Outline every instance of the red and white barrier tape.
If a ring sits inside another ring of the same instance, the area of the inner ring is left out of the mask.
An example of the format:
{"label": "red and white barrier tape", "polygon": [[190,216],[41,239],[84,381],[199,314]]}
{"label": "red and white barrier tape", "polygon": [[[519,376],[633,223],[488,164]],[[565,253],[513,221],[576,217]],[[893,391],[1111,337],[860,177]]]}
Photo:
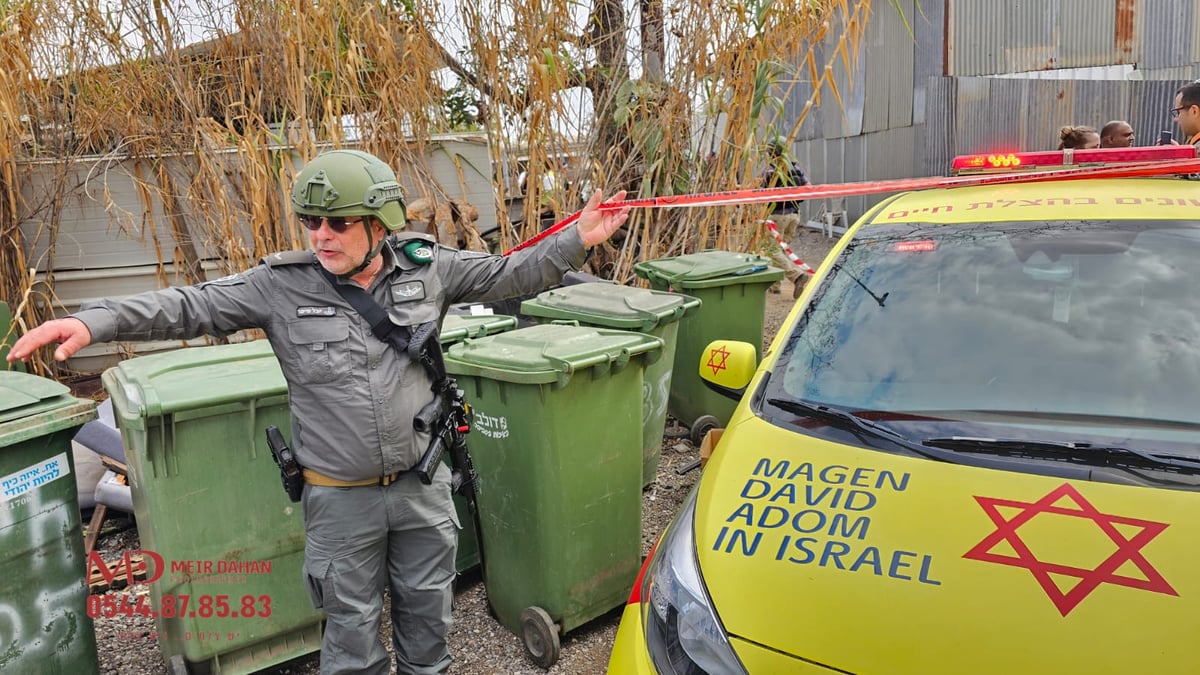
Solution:
{"label": "red and white barrier tape", "polygon": [[[601,203],[599,209],[686,207],[718,206],[865,195],[952,187],[981,186],[1102,178],[1143,177],[1200,173],[1200,158],[1156,162],[1145,162],[1099,167],[1081,167],[1020,173],[896,179],[880,181],[788,187],[745,189],[732,191],[653,197]],[[577,212],[508,251],[505,255],[524,249],[562,230],[579,218],[581,212]]]}
{"label": "red and white barrier tape", "polygon": [[797,257],[790,247],[789,243],[782,237],[775,222],[769,219],[759,221],[765,224],[778,243],[781,248],[788,258],[804,273],[810,275],[814,275],[816,271]]}

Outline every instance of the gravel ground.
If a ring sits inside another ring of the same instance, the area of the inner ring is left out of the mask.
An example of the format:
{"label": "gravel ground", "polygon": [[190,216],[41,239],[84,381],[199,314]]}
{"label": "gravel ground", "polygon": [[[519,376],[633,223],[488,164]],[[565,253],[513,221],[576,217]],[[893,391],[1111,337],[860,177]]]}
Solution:
{"label": "gravel ground", "polygon": [[[620,607],[562,637],[560,660],[550,671],[543,671],[527,659],[520,638],[504,629],[488,612],[484,586],[477,573],[464,575],[459,581],[453,609],[454,626],[449,640],[454,663],[450,672],[466,674],[586,674],[605,672],[621,613]],[[153,622],[149,618],[120,616],[95,620],[101,673],[117,675],[149,675],[169,672],[152,634]],[[674,438],[669,427],[657,480],[643,494],[643,556],[670,521],[701,472],[697,470],[679,476],[675,471],[697,457],[697,449],[688,439]],[[139,548],[136,529],[129,520],[118,516],[110,517],[96,547],[106,560],[118,559],[125,550]],[[792,285],[785,281],[767,294],[764,343],[771,339],[792,306]],[[798,257],[816,268],[835,241],[803,228],[792,248]],[[318,673],[316,654],[265,671],[277,675],[314,675]],[[147,593],[145,587],[138,586],[131,593]],[[384,636],[390,631],[385,612]],[[125,594],[126,590],[113,590],[108,593]]]}

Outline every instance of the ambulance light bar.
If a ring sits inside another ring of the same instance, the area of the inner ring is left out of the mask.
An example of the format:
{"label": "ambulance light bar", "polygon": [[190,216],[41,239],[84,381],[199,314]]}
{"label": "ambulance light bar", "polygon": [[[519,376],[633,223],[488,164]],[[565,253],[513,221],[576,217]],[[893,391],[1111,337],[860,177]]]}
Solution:
{"label": "ambulance light bar", "polygon": [[952,164],[953,174],[1046,169],[1086,165],[1093,166],[1188,159],[1197,158],[1197,149],[1191,144],[1141,147],[1094,149],[1083,150],[1075,149],[1048,151],[1010,153],[988,153],[956,156]]}

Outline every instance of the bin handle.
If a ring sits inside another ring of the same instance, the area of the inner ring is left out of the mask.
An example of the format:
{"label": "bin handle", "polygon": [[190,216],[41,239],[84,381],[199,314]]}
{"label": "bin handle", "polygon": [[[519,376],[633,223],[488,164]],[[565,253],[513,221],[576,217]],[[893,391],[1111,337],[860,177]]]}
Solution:
{"label": "bin handle", "polygon": [[603,363],[607,363],[612,360],[612,356],[607,353],[602,353],[587,358],[580,361],[572,362],[554,356],[543,354],[545,358],[555,364],[556,369],[563,373],[568,374],[586,369]]}
{"label": "bin handle", "polygon": [[623,370],[629,363],[631,359],[631,353],[629,349],[622,349],[620,353],[611,361],[611,370],[613,373],[617,373]]}
{"label": "bin handle", "polygon": [[669,286],[670,279],[658,273],[652,269],[645,269],[647,279],[657,281],[661,283],[666,281]]}

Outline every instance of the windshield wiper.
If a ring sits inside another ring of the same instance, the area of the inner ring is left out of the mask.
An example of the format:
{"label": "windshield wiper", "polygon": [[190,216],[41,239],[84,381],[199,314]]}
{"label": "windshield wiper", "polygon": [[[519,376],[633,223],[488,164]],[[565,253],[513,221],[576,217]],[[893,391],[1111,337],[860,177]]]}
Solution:
{"label": "windshield wiper", "polygon": [[915,454],[938,461],[961,465],[1050,476],[1068,479],[1124,484],[1144,484],[1125,474],[1116,474],[1105,471],[1096,471],[1090,467],[1065,464],[1034,464],[1014,458],[965,454],[958,448],[941,448],[914,441],[890,429],[842,409],[798,399],[767,398],[766,403],[784,411],[822,420],[863,436],[885,440],[900,446]]}
{"label": "windshield wiper", "polygon": [[881,296],[875,293],[856,276],[848,271],[839,264],[834,264],[833,269],[841,273],[845,273],[860,286],[863,290],[867,292],[870,297],[876,301],[882,309],[886,300],[890,293],[885,291]]}
{"label": "windshield wiper", "polygon": [[1132,448],[1079,442],[953,436],[926,439],[922,441],[923,445],[958,451],[1008,452],[1059,456],[1094,462],[1098,459],[1104,460],[1106,464],[1122,465],[1131,463],[1156,468],[1170,467],[1189,473],[1200,473],[1200,459],[1158,454]]}

